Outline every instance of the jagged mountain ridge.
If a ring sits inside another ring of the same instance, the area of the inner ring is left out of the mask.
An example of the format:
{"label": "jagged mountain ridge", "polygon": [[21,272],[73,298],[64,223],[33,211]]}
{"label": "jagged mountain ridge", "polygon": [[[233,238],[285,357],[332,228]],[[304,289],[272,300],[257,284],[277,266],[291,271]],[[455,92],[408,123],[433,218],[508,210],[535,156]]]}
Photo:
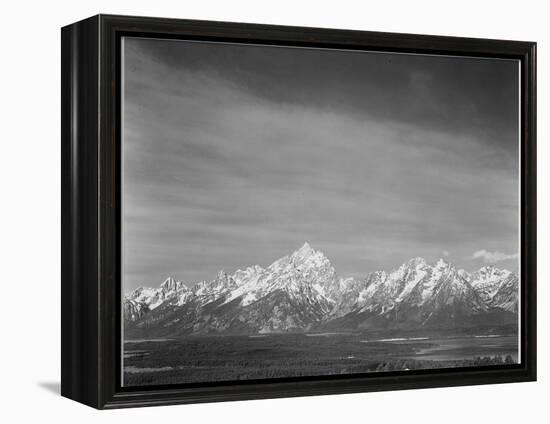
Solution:
{"label": "jagged mountain ridge", "polygon": [[221,270],[213,281],[202,281],[191,288],[169,277],[158,289],[141,288],[129,293],[124,300],[125,329],[126,335],[139,337],[218,333],[247,334],[304,331],[326,328],[363,329],[376,328],[427,327],[436,325],[457,326],[498,313],[500,319],[512,321],[517,310],[517,278],[512,272],[483,268],[472,275],[442,260],[432,267],[423,258],[414,258],[391,272],[374,272],[361,279],[339,277],[327,257],[307,243],[292,254],[276,261],[266,268],[256,266],[237,271],[231,276]]}

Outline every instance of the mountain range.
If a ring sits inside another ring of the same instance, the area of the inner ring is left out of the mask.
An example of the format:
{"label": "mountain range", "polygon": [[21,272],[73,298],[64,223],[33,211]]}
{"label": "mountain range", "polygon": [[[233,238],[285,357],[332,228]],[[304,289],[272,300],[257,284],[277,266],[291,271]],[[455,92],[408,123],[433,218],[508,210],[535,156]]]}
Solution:
{"label": "mountain range", "polygon": [[123,307],[126,338],[172,337],[197,334],[254,334],[336,330],[354,331],[376,329],[461,328],[487,324],[517,324],[518,300],[518,277],[512,272],[487,266],[473,273],[468,273],[441,259],[434,265],[430,265],[422,258],[413,258],[391,272],[380,271],[370,273],[364,279],[339,277],[326,256],[306,243],[292,254],[279,259],[266,268],[255,265],[230,275],[221,270],[212,281],[202,281],[190,287],[169,277],[157,288],[138,288],[124,296]]}

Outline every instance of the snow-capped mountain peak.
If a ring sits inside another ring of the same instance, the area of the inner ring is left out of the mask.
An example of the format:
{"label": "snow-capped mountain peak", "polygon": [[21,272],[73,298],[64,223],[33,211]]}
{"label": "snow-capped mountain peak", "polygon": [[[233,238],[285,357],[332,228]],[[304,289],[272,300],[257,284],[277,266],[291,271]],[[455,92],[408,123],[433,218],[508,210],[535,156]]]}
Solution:
{"label": "snow-capped mountain peak", "polygon": [[[153,310],[168,301],[181,301],[189,296],[189,289],[180,281],[176,281],[173,277],[169,277],[157,288],[139,287],[126,296],[127,300],[132,302],[133,306],[128,305],[128,307],[135,311],[141,311],[145,310],[144,305],[148,311]],[[137,306],[138,304],[143,306]]]}
{"label": "snow-capped mountain peak", "polygon": [[166,292],[173,291],[177,291],[183,287],[185,287],[181,281],[177,281],[171,276],[170,276],[162,283],[160,287]]}
{"label": "snow-capped mountain peak", "polygon": [[257,265],[254,265],[243,270],[239,269],[234,273],[233,278],[239,287],[265,271],[263,268]]}
{"label": "snow-capped mountain peak", "polygon": [[323,252],[314,250],[310,245],[306,242],[302,247],[293,253],[290,257],[290,262],[296,267],[300,270],[303,267],[309,268],[313,268],[332,267],[328,259]]}
{"label": "snow-capped mountain peak", "polygon": [[441,269],[449,268],[454,266],[441,257],[437,262],[435,266],[436,268]]}
{"label": "snow-capped mountain peak", "polygon": [[303,331],[344,319],[347,325],[358,325],[362,328],[375,328],[393,326],[457,325],[461,322],[469,322],[469,317],[494,311],[517,312],[518,279],[512,272],[487,266],[471,274],[440,258],[433,266],[421,257],[413,258],[391,271],[372,272],[363,279],[339,277],[328,258],[307,242],[294,252],[277,260],[265,269],[257,265],[237,270],[232,276],[221,269],[213,280],[199,282],[190,288],[170,276],[157,288],[139,288],[128,294],[124,302],[124,313],[128,322],[148,321],[147,325],[157,326],[164,336],[172,331],[192,333],[233,331],[242,332],[268,332]]}
{"label": "snow-capped mountain peak", "polygon": [[509,270],[502,270],[491,265],[483,267],[469,276],[469,280],[472,286],[478,294],[484,301],[488,305],[492,307],[497,307],[508,311],[517,312],[518,292],[518,286],[519,282],[517,276]]}
{"label": "snow-capped mountain peak", "polygon": [[504,278],[508,277],[511,273],[510,271],[506,270],[501,270],[492,265],[488,265],[481,268],[479,270],[472,274],[472,285],[477,286],[475,285],[481,284],[489,280],[493,281]]}
{"label": "snow-capped mountain peak", "polygon": [[292,254],[291,257],[292,260],[297,263],[301,261],[306,260],[312,256],[316,255],[317,252],[310,246],[308,242],[306,242],[306,243]]}

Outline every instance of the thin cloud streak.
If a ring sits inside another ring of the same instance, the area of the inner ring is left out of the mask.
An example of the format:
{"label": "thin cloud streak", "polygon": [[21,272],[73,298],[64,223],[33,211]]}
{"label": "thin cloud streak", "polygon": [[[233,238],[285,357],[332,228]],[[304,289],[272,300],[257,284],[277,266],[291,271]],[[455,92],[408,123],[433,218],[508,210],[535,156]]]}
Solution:
{"label": "thin cloud streak", "polygon": [[481,259],[487,263],[493,263],[505,261],[509,260],[518,259],[519,255],[517,253],[513,254],[508,254],[501,252],[497,251],[491,252],[484,249],[475,252],[472,256],[473,259]]}

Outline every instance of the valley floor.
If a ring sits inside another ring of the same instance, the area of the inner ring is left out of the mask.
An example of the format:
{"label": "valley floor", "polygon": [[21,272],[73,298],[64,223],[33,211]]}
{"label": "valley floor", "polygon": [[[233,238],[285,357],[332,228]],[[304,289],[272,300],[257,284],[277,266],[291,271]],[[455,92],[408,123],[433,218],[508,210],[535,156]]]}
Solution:
{"label": "valley floor", "polygon": [[124,386],[130,386],[199,383],[214,381],[228,381],[362,373],[386,371],[481,366],[490,365],[510,364],[518,362],[518,337],[505,328],[490,333],[486,331],[478,334],[374,333],[320,333],[237,336],[193,336],[176,339],[127,340],[124,345]]}

